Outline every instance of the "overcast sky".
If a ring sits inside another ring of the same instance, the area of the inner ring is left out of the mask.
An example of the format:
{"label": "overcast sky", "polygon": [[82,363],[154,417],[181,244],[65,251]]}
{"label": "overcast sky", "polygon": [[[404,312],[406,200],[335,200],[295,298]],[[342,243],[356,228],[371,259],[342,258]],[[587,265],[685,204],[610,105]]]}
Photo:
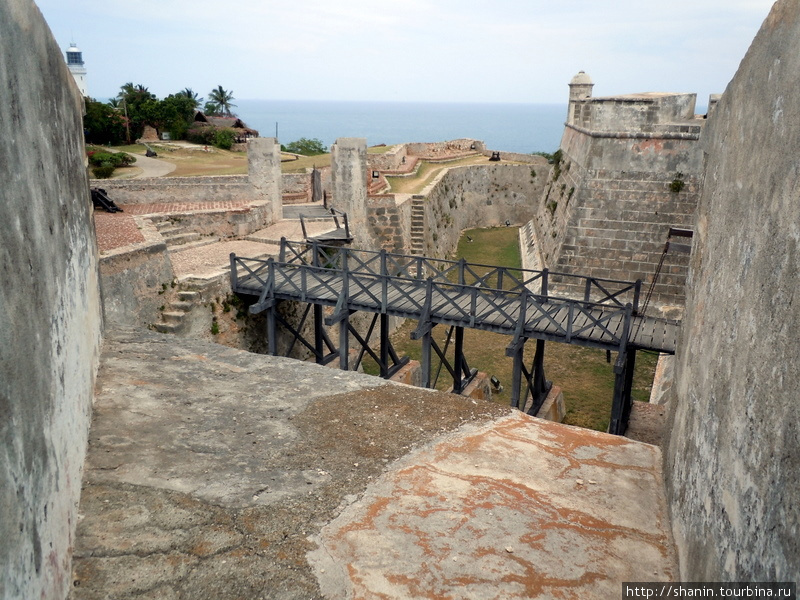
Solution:
{"label": "overcast sky", "polygon": [[123,83],[143,84],[160,97],[189,87],[203,96],[219,84],[239,99],[362,100],[464,102],[566,103],[569,79],[581,69],[593,77],[595,96],[651,91],[697,92],[699,105],[705,105],[709,93],[723,93],[774,0],[216,0],[36,0],[62,49],[74,40],[83,52],[91,97],[114,97]]}

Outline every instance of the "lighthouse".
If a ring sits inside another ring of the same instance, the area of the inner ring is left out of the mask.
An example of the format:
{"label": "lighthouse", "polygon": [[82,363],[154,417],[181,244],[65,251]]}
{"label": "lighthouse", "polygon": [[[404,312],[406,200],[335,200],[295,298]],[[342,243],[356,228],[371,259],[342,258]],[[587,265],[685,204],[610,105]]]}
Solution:
{"label": "lighthouse", "polygon": [[87,71],[85,67],[81,52],[73,41],[67,50],[66,55],[67,66],[72,74],[78,88],[83,96],[88,96],[88,92],[86,80]]}

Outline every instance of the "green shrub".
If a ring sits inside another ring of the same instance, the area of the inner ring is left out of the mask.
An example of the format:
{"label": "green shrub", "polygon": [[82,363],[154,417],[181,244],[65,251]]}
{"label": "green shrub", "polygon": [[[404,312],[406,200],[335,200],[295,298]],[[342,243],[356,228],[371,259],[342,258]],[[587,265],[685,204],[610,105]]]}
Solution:
{"label": "green shrub", "polygon": [[103,165],[95,166],[91,168],[93,176],[98,179],[106,179],[110,178],[114,171],[116,167],[107,163]]}
{"label": "green shrub", "polygon": [[213,145],[224,150],[228,150],[232,147],[235,140],[235,134],[230,128],[221,128],[216,130],[213,141]]}
{"label": "green shrub", "polygon": [[135,162],[137,159],[133,156],[123,152],[114,153],[101,151],[91,151],[87,153],[87,155],[90,165],[98,167],[102,166],[123,167],[129,166]]}
{"label": "green shrub", "polygon": [[216,129],[214,126],[201,126],[193,126],[187,131],[186,138],[190,142],[202,145],[212,145]]}

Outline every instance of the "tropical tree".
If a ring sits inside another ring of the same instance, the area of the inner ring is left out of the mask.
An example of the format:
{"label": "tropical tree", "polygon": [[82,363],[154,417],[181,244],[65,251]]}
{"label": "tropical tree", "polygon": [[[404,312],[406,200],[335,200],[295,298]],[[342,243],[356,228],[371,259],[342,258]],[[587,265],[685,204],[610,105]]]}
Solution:
{"label": "tropical tree", "polygon": [[221,107],[217,104],[209,100],[205,103],[203,111],[206,115],[215,116],[222,116],[222,111]]}
{"label": "tropical tree", "polygon": [[203,98],[200,98],[198,93],[194,92],[191,88],[188,87],[174,95],[177,96],[182,96],[192,100],[194,109],[198,109],[203,103]]}
{"label": "tropical tree", "polygon": [[125,120],[123,114],[109,105],[87,97],[85,104],[85,113],[83,120],[85,138],[87,142],[97,144],[117,144],[124,140],[126,136]]}
{"label": "tropical tree", "polygon": [[302,137],[298,140],[290,143],[283,148],[288,152],[309,156],[324,154],[327,152],[327,149],[321,140],[314,138],[310,139]]}
{"label": "tropical tree", "polygon": [[231,102],[234,98],[232,91],[227,91],[220,85],[209,93],[206,107],[218,108],[218,109],[210,114],[218,114],[230,117],[235,115],[231,112],[231,108],[236,106]]}
{"label": "tropical tree", "polygon": [[124,116],[127,120],[131,138],[135,139],[141,136],[145,125],[150,124],[156,119],[158,98],[143,85],[129,82],[122,86],[117,97]]}

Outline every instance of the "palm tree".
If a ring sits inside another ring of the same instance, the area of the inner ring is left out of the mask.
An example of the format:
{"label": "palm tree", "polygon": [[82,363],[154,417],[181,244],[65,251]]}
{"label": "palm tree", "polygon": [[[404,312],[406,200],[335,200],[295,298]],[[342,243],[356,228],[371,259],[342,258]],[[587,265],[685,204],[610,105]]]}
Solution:
{"label": "palm tree", "polygon": [[237,106],[230,102],[234,99],[232,91],[225,91],[221,85],[209,92],[207,106],[207,109],[211,105],[217,107],[219,112],[228,117],[234,116],[230,108]]}
{"label": "palm tree", "polygon": [[194,92],[191,88],[188,87],[181,91],[176,94],[178,96],[183,96],[192,100],[194,104],[194,108],[197,109],[201,106],[203,102],[203,98],[200,98],[198,93]]}

